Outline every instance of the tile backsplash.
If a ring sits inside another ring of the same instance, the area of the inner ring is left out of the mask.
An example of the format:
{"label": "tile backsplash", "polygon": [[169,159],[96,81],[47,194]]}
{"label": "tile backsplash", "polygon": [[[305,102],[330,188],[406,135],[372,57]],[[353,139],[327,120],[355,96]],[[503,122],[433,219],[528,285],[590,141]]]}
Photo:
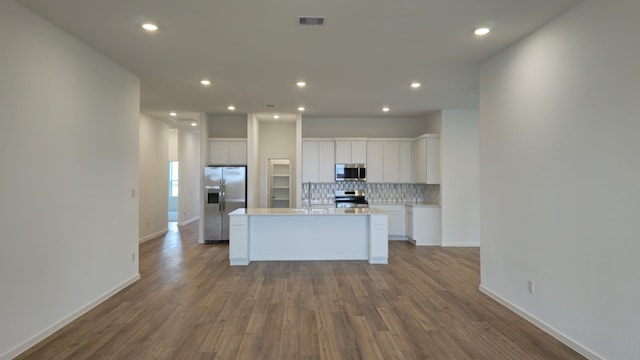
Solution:
{"label": "tile backsplash", "polygon": [[310,189],[311,199],[313,204],[334,204],[335,190],[348,190],[363,189],[366,193],[366,198],[370,204],[392,204],[415,203],[440,204],[440,185],[411,184],[366,183],[358,182],[339,182],[337,183],[302,183],[302,204],[308,204],[309,187]]}

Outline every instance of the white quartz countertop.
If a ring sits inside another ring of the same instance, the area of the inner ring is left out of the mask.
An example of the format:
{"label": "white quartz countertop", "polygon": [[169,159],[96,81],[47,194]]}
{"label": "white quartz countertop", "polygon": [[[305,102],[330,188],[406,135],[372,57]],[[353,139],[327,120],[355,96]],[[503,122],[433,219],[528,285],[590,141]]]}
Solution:
{"label": "white quartz countertop", "polygon": [[369,204],[370,209],[371,208],[376,208],[376,206],[384,207],[385,206],[402,206],[421,207],[435,207],[439,208],[441,206],[437,204],[422,203],[408,202],[402,202],[400,203],[377,203]]}
{"label": "white quartz countertop", "polygon": [[434,204],[415,203],[414,203],[407,203],[404,205],[414,207],[433,207],[440,208],[440,205]]}
{"label": "white quartz countertop", "polygon": [[339,215],[343,215],[347,216],[358,215],[385,214],[383,210],[372,208],[314,208],[310,209],[304,208],[246,208],[248,209],[241,208],[230,213],[229,215],[269,216],[278,215],[278,216],[287,215],[303,215],[307,216],[314,215],[319,215],[323,216],[328,215],[332,216]]}

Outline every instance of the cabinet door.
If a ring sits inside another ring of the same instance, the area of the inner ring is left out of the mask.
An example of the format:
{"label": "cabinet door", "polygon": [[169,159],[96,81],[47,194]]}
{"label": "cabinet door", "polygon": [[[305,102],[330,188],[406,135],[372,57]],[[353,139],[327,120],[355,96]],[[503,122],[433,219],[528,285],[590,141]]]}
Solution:
{"label": "cabinet door", "polygon": [[372,183],[382,183],[384,180],[383,176],[384,160],[384,143],[377,141],[369,141],[367,145],[367,159],[366,163],[367,169],[367,182]]}
{"label": "cabinet door", "polygon": [[395,237],[404,237],[406,233],[405,226],[405,205],[376,205],[375,207],[380,209],[384,211],[388,216],[388,231],[390,238]]}
{"label": "cabinet door", "polygon": [[412,237],[415,241],[416,245],[441,245],[441,229],[440,208],[436,207],[417,207],[412,210],[414,211],[413,216]]}
{"label": "cabinet door", "polygon": [[409,239],[414,240],[413,227],[413,208],[409,206],[406,207],[405,220],[405,228],[406,234]]}
{"label": "cabinet door", "polygon": [[422,138],[414,141],[414,181],[417,183],[426,183],[426,155],[427,149],[426,142],[426,138]]}
{"label": "cabinet door", "polygon": [[335,141],[335,163],[351,163],[351,141]]}
{"label": "cabinet door", "polygon": [[317,178],[318,182],[328,183],[335,182],[335,172],[334,149],[334,143],[329,141],[322,141],[318,143],[318,153],[317,162],[318,166],[317,173]]}
{"label": "cabinet door", "polygon": [[386,183],[398,183],[400,180],[399,171],[400,173],[400,147],[399,142],[384,142],[384,158],[383,162],[384,166],[383,177],[383,181]]}
{"label": "cabinet door", "polygon": [[216,165],[225,165],[229,164],[229,148],[227,142],[220,142],[216,141],[214,142],[209,142],[209,164]]}
{"label": "cabinet door", "polygon": [[399,143],[400,149],[400,156],[399,163],[400,167],[399,176],[400,177],[399,181],[403,183],[409,183],[413,182],[413,146],[412,142],[408,141],[403,141]]}
{"label": "cabinet door", "polygon": [[302,144],[302,182],[318,182],[318,150],[319,152],[318,142],[312,141],[304,141]]}
{"label": "cabinet door", "polygon": [[439,137],[428,137],[426,143],[426,180],[425,178],[427,184],[440,184],[440,141]]}
{"label": "cabinet door", "polygon": [[228,142],[228,163],[235,165],[247,165],[247,142],[236,141],[238,142]]}
{"label": "cabinet door", "polygon": [[366,145],[366,141],[352,141],[351,144],[351,162],[354,163],[366,163],[366,151],[367,153]]}

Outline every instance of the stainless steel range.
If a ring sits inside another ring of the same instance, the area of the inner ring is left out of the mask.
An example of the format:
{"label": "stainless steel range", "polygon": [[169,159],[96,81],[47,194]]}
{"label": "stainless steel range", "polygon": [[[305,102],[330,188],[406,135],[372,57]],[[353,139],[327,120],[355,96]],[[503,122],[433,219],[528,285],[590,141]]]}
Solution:
{"label": "stainless steel range", "polygon": [[369,207],[364,190],[336,190],[335,195],[335,200],[336,208],[367,208]]}

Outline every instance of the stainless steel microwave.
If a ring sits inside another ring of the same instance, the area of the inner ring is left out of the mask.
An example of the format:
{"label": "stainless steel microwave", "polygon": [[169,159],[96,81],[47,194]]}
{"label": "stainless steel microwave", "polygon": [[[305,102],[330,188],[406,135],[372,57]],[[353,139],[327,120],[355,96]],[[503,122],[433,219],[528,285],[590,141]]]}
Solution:
{"label": "stainless steel microwave", "polygon": [[335,180],[338,181],[366,181],[366,164],[345,164],[341,163],[335,165],[336,169],[335,174],[336,175]]}

